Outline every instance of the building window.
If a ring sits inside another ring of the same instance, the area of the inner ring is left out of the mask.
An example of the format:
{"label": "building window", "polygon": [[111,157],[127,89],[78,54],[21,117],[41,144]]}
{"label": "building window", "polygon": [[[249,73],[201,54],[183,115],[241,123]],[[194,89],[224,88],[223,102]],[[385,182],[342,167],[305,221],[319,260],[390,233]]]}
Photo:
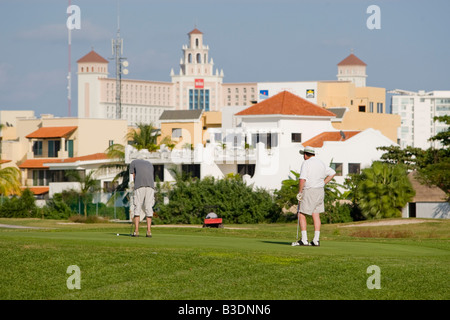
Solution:
{"label": "building window", "polygon": [[34,156],[42,156],[42,141],[35,141],[33,144],[33,152]]}
{"label": "building window", "polygon": [[278,134],[276,133],[259,133],[255,134],[252,134],[252,146],[255,147],[257,143],[262,142],[266,147],[266,149],[270,149],[278,146]]}
{"label": "building window", "polygon": [[373,102],[369,102],[369,112],[372,113],[374,112],[374,103]]}
{"label": "building window", "polygon": [[73,140],[66,140],[65,143],[65,149],[68,153],[68,157],[71,158],[74,156]]}
{"label": "building window", "polygon": [[366,106],[362,105],[361,104],[358,108],[358,111],[361,112],[366,112]]}
{"label": "building window", "polygon": [[210,94],[209,89],[190,89],[189,92],[189,110],[197,110],[202,109],[206,111],[210,111]]}
{"label": "building window", "polygon": [[44,186],[45,184],[45,170],[33,170],[33,186]]}
{"label": "building window", "polygon": [[182,129],[180,128],[173,128],[172,131],[172,138],[181,138],[182,134]]}
{"label": "building window", "polygon": [[48,157],[57,157],[60,150],[60,140],[49,140],[48,143]]}
{"label": "building window", "polygon": [[377,103],[377,113],[383,113],[383,103]]}
{"label": "building window", "polygon": [[201,174],[200,169],[200,165],[198,164],[183,164],[182,167],[182,173],[192,177],[200,179]]}
{"label": "building window", "polygon": [[301,133],[291,133],[291,142],[294,143],[300,143],[301,141]]}
{"label": "building window", "polygon": [[349,163],[348,166],[348,173],[351,174],[359,174],[360,172],[360,163]]}
{"label": "building window", "polygon": [[238,174],[242,176],[248,174],[246,175],[250,175],[252,178],[255,172],[255,164],[238,164],[237,166],[237,170]]}
{"label": "building window", "polygon": [[336,172],[336,176],[342,176],[343,168],[343,164],[341,163],[331,163],[330,167]]}
{"label": "building window", "polygon": [[155,181],[158,181],[163,182],[164,180],[164,165],[153,165],[154,169],[154,173]]}

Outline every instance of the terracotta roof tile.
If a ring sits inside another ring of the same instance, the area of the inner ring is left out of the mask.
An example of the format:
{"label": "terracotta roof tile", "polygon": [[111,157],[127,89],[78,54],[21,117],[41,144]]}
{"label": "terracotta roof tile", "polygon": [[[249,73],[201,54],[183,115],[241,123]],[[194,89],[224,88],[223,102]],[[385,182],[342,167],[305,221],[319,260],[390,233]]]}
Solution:
{"label": "terracotta roof tile", "polygon": [[334,132],[324,132],[302,143],[302,145],[306,146],[310,146],[316,148],[320,148],[322,147],[324,142],[327,141],[345,141],[354,136],[360,133],[362,131],[343,131],[344,136],[345,134],[345,138],[344,140],[340,133],[341,132],[338,131]]}
{"label": "terracotta roof tile", "polygon": [[101,63],[109,63],[108,61],[93,50],[78,60],[77,63],[84,63],[88,62]]}
{"label": "terracotta roof tile", "polygon": [[48,166],[44,166],[44,164],[51,163],[56,163],[61,162],[61,159],[54,158],[50,159],[44,159],[38,158],[40,159],[28,159],[18,166],[19,168],[24,169],[46,169],[50,168]]}
{"label": "terracotta roof tile", "polygon": [[350,55],[340,62],[339,61],[338,66],[351,65],[358,65],[367,66],[367,64],[365,63],[353,54],[350,54]]}
{"label": "terracotta roof tile", "polygon": [[67,138],[70,134],[78,128],[77,126],[68,126],[66,127],[44,127],[40,128],[37,130],[26,136],[26,138],[35,138],[39,139],[52,138],[59,138],[63,137]]}
{"label": "terracotta roof tile", "polygon": [[237,116],[256,115],[268,115],[270,114],[287,115],[318,116],[335,117],[335,114],[325,109],[302,98],[287,91],[284,91],[250,107],[236,114]]}
{"label": "terracotta roof tile", "polygon": [[201,31],[196,28],[194,29],[190,32],[187,34],[203,34]]}
{"label": "terracotta roof tile", "polygon": [[44,187],[46,186],[40,187],[41,186],[37,187],[32,186],[34,187],[26,187],[22,189],[24,189],[28,188],[34,195],[41,195],[49,192],[49,187]]}

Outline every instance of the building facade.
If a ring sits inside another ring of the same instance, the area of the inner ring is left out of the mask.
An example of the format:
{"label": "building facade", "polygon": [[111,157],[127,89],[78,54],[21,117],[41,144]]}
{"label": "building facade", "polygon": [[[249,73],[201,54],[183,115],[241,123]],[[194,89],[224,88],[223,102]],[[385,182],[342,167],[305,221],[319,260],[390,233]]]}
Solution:
{"label": "building facade", "polygon": [[422,91],[414,92],[396,89],[392,91],[392,107],[393,113],[401,116],[401,125],[398,130],[398,144],[403,148],[408,146],[426,149],[431,147],[436,148],[441,148],[442,146],[438,141],[429,141],[430,138],[440,132],[448,130],[449,126],[444,123],[432,120],[436,116],[450,115],[450,91],[434,91],[428,92]]}
{"label": "building facade", "polygon": [[[333,123],[337,129],[362,130],[371,127],[381,131],[396,143],[397,131],[400,121],[398,117],[386,113],[385,101],[386,93],[385,88],[366,87],[366,64],[352,53],[337,65],[338,72],[337,81],[250,82],[246,83],[224,83],[224,72],[216,68],[213,59],[209,55],[209,47],[204,41],[204,34],[196,28],[188,33],[189,44],[181,46],[183,54],[180,60],[178,71],[170,70],[171,82],[121,79],[121,116],[131,125],[146,123],[161,127],[160,117],[164,111],[185,110],[198,110],[222,112],[231,107],[241,109],[262,101],[284,91],[290,92],[310,102],[326,108],[342,108],[345,117],[337,117]],[[79,95],[78,117],[115,119],[117,114],[116,109],[116,79],[108,76],[108,61],[92,51],[78,61],[78,79]]]}

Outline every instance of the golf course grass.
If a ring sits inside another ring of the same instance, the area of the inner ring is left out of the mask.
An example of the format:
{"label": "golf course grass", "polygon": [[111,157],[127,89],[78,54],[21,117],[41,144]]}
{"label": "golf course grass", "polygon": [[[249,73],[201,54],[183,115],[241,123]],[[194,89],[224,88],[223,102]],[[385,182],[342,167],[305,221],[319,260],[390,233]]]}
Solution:
{"label": "golf course grass", "polygon": [[[31,219],[0,219],[0,300],[232,300],[422,300],[446,300],[450,298],[449,266],[450,258],[450,220],[425,220],[421,223],[372,226],[367,222],[330,225],[322,225],[321,247],[293,247],[289,244],[296,238],[296,224],[225,225],[223,229],[204,228],[189,226],[153,226],[153,238],[130,238],[130,224],[114,222],[95,224],[71,224],[66,221]],[[79,288],[69,288],[75,274],[69,266],[79,267]],[[145,235],[145,224],[141,224],[141,235]],[[372,284],[378,284],[379,288],[370,288]],[[370,267],[377,266],[378,274]],[[311,237],[314,231],[307,229]]]}

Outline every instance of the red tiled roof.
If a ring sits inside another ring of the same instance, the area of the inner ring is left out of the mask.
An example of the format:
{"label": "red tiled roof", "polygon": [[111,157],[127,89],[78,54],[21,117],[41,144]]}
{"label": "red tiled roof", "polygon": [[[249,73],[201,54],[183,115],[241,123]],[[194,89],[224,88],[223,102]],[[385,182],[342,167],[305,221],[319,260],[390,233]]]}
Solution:
{"label": "red tiled roof", "polygon": [[201,31],[196,28],[194,29],[190,32],[187,34],[203,34]]}
{"label": "red tiled roof", "polygon": [[41,195],[49,192],[49,187],[48,187],[42,186],[44,187],[26,187],[22,189],[24,189],[28,188],[34,195]]}
{"label": "red tiled roof", "polygon": [[48,166],[44,166],[44,163],[56,163],[61,162],[61,159],[53,158],[51,159],[28,159],[18,166],[21,169],[46,169],[50,168]]}
{"label": "red tiled roof", "polygon": [[7,163],[12,161],[10,160],[1,160],[0,158],[0,164],[2,164]]}
{"label": "red tiled roof", "polygon": [[18,168],[25,169],[47,169],[50,167],[45,164],[58,163],[73,163],[79,161],[85,161],[102,160],[109,159],[105,153],[98,153],[84,156],[70,158],[60,159],[56,158],[44,159],[28,159],[23,162]]}
{"label": "red tiled roof", "polygon": [[93,50],[78,60],[77,63],[84,63],[88,62],[101,63],[108,63],[108,61]]}
{"label": "red tiled roof", "polygon": [[270,114],[289,115],[318,116],[335,117],[335,114],[321,107],[306,100],[287,91],[284,91],[250,107],[236,114],[237,116],[254,115],[266,115]]}
{"label": "red tiled roof", "polygon": [[354,136],[360,133],[362,131],[343,131],[344,135],[345,135],[345,139],[343,139],[340,132],[336,131],[337,132],[324,132],[302,143],[302,145],[306,146],[310,146],[315,148],[319,148],[322,147],[324,142],[327,141],[345,141]]}
{"label": "red tiled roof", "polygon": [[109,159],[107,155],[104,153],[98,153],[94,154],[83,156],[76,157],[64,159],[60,162],[67,163],[68,163],[80,161],[84,161],[101,160]]}
{"label": "red tiled roof", "polygon": [[350,54],[350,55],[340,62],[339,61],[338,66],[351,65],[358,65],[367,66],[366,63],[365,63],[353,54]]}
{"label": "red tiled roof", "polygon": [[69,126],[65,127],[44,127],[40,128],[37,130],[26,136],[26,138],[35,138],[39,139],[50,138],[56,138],[67,137],[74,131],[79,127],[76,126]]}

